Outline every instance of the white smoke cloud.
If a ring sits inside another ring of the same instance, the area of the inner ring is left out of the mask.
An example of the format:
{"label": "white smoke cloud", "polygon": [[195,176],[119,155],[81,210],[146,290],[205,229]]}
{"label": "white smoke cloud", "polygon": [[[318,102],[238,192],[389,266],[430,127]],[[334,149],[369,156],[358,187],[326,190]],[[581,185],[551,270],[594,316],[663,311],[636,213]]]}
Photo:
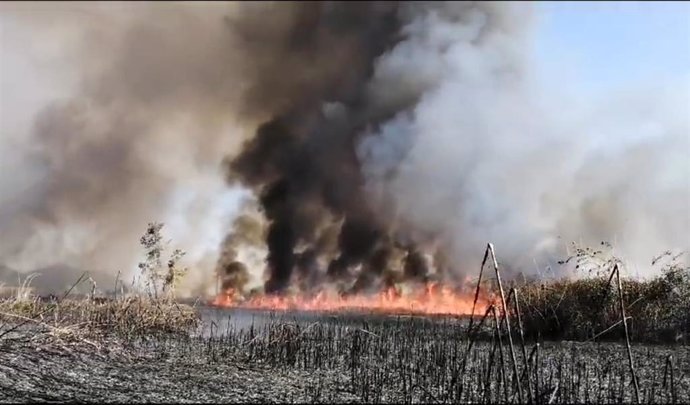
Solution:
{"label": "white smoke cloud", "polygon": [[688,78],[668,86],[657,82],[650,88],[634,89],[597,100],[590,97],[586,104],[540,82],[528,46],[532,38],[527,21],[517,10],[498,4],[474,7],[469,13],[465,4],[447,3],[442,12],[434,9],[413,19],[403,30],[410,36],[379,60],[370,91],[386,104],[407,92],[421,93],[421,102],[370,132],[360,144],[358,152],[375,206],[383,213],[395,212],[413,230],[439,235],[450,244],[458,272],[476,271],[486,242],[494,242],[502,262],[526,272],[534,271],[534,260],[553,263],[570,241],[593,245],[608,240],[640,275],[648,274],[652,257],[669,248],[684,249],[690,248],[690,135]]}

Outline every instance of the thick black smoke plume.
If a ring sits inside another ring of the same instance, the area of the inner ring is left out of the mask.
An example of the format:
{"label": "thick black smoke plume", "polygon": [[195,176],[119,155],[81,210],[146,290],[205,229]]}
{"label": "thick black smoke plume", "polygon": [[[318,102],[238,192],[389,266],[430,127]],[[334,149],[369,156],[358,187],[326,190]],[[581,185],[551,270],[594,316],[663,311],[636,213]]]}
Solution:
{"label": "thick black smoke plume", "polygon": [[[265,285],[266,292],[279,292],[288,287],[295,267],[311,278],[318,271],[315,258],[327,252],[314,251],[323,223],[341,223],[336,255],[328,264],[325,276],[332,280],[347,279],[353,267],[366,263],[375,262],[363,268],[376,272],[385,267],[384,238],[388,233],[387,225],[380,223],[367,206],[363,179],[356,154],[357,136],[368,125],[383,117],[372,110],[366,92],[366,85],[373,75],[375,60],[399,41],[400,13],[399,4],[387,2],[315,2],[291,5],[285,32],[277,34],[285,39],[278,43],[264,40],[259,33],[248,32],[243,36],[251,46],[249,50],[271,55],[271,60],[256,69],[258,76],[253,82],[257,86],[250,91],[250,102],[257,100],[288,100],[285,105],[277,104],[273,116],[257,129],[256,136],[247,142],[241,153],[228,162],[228,177],[258,191],[261,205],[269,222],[266,238],[270,276]],[[300,255],[296,250],[300,244],[309,246],[310,250]]]}

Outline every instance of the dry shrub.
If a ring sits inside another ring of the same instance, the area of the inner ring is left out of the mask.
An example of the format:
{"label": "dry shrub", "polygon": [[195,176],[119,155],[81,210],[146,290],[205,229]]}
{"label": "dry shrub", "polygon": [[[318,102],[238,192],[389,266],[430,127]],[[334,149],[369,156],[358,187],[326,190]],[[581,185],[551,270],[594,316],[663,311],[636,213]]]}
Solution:
{"label": "dry shrub", "polygon": [[113,333],[126,336],[176,333],[187,334],[199,325],[200,320],[194,308],[175,302],[175,288],[187,270],[178,266],[178,261],[184,256],[184,252],[178,249],[172,252],[164,267],[161,258],[165,249],[160,232],[164,224],[150,223],[140,241],[146,252],[146,258],[139,266],[145,279],[146,290],[130,296],[117,295],[113,298],[96,297],[97,288],[90,276],[85,278],[91,282],[91,292],[88,297],[78,299],[70,298],[70,293],[88,273],[86,273],[60,298],[52,296],[48,298],[33,297],[21,291],[28,290],[32,275],[27,278],[14,298],[0,299],[0,337],[4,330],[16,329],[16,325],[77,331],[81,334],[104,334]]}
{"label": "dry shrub", "polygon": [[74,326],[84,334],[106,334],[113,333],[128,336],[163,333],[174,333],[187,334],[198,325],[199,319],[195,310],[190,306],[167,302],[157,302],[139,298],[108,300],[86,299],[69,299],[58,301],[49,301],[38,299],[27,301],[8,300],[0,301],[0,321],[8,325],[16,324],[25,321],[27,325],[40,325],[61,328]]}
{"label": "dry shrub", "polygon": [[[526,336],[536,338],[538,334],[547,339],[587,340],[596,337],[607,340],[620,339],[624,337],[622,327],[615,327],[621,320],[618,304],[619,296],[614,279],[610,284],[606,270],[610,271],[610,267],[604,266],[598,270],[596,275],[577,280],[562,280],[550,283],[529,282],[519,286],[522,314]],[[662,342],[688,341],[690,330],[690,268],[679,264],[674,260],[662,269],[661,275],[646,281],[622,279],[623,298],[629,325],[631,339],[639,341]]]}

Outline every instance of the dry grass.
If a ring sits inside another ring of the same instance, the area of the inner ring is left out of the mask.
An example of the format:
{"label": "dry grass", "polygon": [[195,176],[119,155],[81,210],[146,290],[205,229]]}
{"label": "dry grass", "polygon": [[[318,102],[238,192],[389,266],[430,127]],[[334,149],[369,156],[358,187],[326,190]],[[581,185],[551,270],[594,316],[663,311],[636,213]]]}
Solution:
{"label": "dry grass", "polygon": [[[56,337],[61,341],[68,338],[82,340],[96,336],[114,336],[127,338],[165,334],[176,334],[186,336],[200,324],[200,319],[194,307],[177,303],[175,297],[175,287],[186,271],[177,265],[184,252],[176,249],[163,266],[163,255],[166,249],[161,232],[162,224],[150,223],[140,241],[146,252],[145,260],[139,264],[147,289],[137,295],[108,298],[97,297],[98,289],[94,280],[85,272],[61,297],[42,298],[34,296],[30,285],[35,275],[29,276],[16,287],[11,290],[14,294],[0,298],[0,344],[7,344],[19,331],[31,338]],[[74,289],[84,282],[90,282],[90,294],[82,299],[70,295]]]}
{"label": "dry grass", "polygon": [[[615,326],[621,324],[619,305],[620,294],[608,278],[599,276],[580,280],[559,281],[551,283],[527,283],[516,286],[520,293],[521,308],[526,337],[535,338],[539,333],[543,338],[555,340],[578,340],[603,339],[616,340],[624,338],[623,328]],[[643,281],[628,279],[621,280],[623,296],[630,337],[633,341],[660,342],[687,342],[690,335],[690,270],[676,267],[651,280]]]}
{"label": "dry grass", "polygon": [[[32,298],[21,290],[12,298],[0,300],[0,354],[23,350],[32,355],[57,342],[60,349],[77,350],[65,342],[112,351],[110,336],[154,347],[156,359],[174,358],[186,364],[170,373],[187,373],[192,363],[201,370],[220,363],[260,365],[268,370],[305,371],[318,381],[310,381],[309,391],[313,402],[336,401],[346,396],[364,402],[415,402],[558,403],[687,402],[688,351],[664,347],[631,346],[629,340],[650,341],[686,341],[690,327],[690,269],[671,265],[660,276],[650,281],[619,280],[618,263],[613,263],[614,271],[579,280],[559,281],[548,284],[525,282],[504,290],[492,245],[488,245],[478,283],[482,284],[482,272],[495,274],[499,300],[478,324],[468,326],[456,319],[444,321],[428,318],[382,317],[380,321],[369,315],[354,321],[320,319],[307,324],[280,321],[274,324],[192,338],[189,333],[201,323],[195,308],[174,302],[174,294],[131,297],[70,299],[68,290],[63,297],[50,300]],[[545,344],[543,340],[596,340],[625,338],[627,345],[568,343]],[[11,336],[20,328],[39,331],[28,338]],[[336,384],[342,387],[326,395],[322,388]],[[336,378],[320,380],[326,372]],[[133,355],[136,361],[152,361]],[[120,373],[126,375],[131,371],[125,367]]]}
{"label": "dry grass", "polygon": [[195,309],[189,306],[178,304],[173,301],[153,301],[136,297],[109,300],[84,298],[80,299],[46,300],[37,298],[21,300],[11,299],[0,301],[0,321],[6,329],[22,324],[28,326],[38,326],[44,329],[71,329],[84,334],[115,334],[128,337],[136,335],[147,335],[161,333],[172,333],[187,334],[198,325],[199,319]]}

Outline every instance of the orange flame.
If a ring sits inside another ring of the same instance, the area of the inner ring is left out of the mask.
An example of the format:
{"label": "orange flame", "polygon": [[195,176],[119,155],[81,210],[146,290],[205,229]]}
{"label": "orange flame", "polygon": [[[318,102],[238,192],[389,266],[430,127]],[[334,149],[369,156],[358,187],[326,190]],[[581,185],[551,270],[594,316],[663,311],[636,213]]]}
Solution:
{"label": "orange flame", "polygon": [[[255,296],[245,300],[237,291],[230,289],[217,296],[210,305],[221,307],[228,307],[273,310],[293,310],[327,312],[351,310],[364,310],[369,312],[388,313],[398,313],[433,315],[471,315],[474,298],[474,294],[461,294],[446,286],[442,286],[435,283],[428,283],[413,294],[403,295],[393,287],[373,295],[356,295],[348,296],[334,295],[323,292],[311,297],[301,295],[291,296],[277,296],[271,295]],[[490,304],[489,299],[480,296],[474,311],[475,315],[484,313]]]}

